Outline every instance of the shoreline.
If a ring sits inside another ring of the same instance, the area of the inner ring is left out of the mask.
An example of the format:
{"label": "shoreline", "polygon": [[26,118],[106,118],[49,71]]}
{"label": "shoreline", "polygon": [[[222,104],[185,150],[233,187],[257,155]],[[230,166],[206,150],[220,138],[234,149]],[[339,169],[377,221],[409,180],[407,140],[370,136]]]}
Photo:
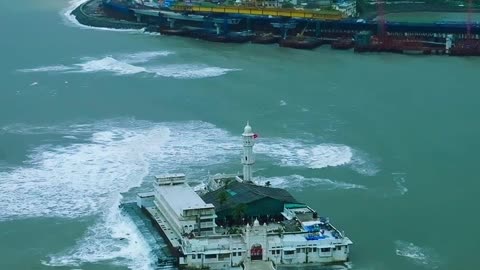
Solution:
{"label": "shoreline", "polygon": [[71,11],[69,15],[73,15],[79,24],[90,27],[101,28],[113,29],[134,30],[139,30],[144,28],[148,26],[148,24],[135,22],[108,17],[105,13],[99,13],[97,8],[101,6],[101,0],[89,0],[76,7]]}
{"label": "shoreline", "polygon": [[[275,19],[269,19],[252,28],[248,18],[244,25],[237,25],[231,29],[227,26],[222,26],[229,30],[222,31],[221,24],[215,24],[216,29],[200,27],[179,22],[176,27],[163,26],[168,21],[164,16],[159,19],[151,19],[135,14],[135,11],[127,7],[119,7],[120,13],[115,9],[104,8],[102,0],[89,0],[72,9],[70,15],[81,25],[98,29],[113,30],[124,30],[141,31],[147,33],[158,33],[162,35],[174,35],[206,40],[211,42],[230,43],[243,43],[247,42],[265,44],[276,44],[282,47],[311,50],[324,45],[328,45],[335,50],[352,50],[356,53],[377,52],[408,54],[472,56],[480,56],[480,28],[476,27],[472,31],[473,36],[468,36],[466,26],[459,24],[449,26],[426,23],[421,26],[414,25],[408,23],[389,25],[389,32],[386,36],[374,21],[359,23],[352,20],[338,21],[318,20],[311,26],[311,20],[298,19],[293,28],[289,28],[288,35],[286,28],[280,28],[272,26]],[[452,34],[457,36],[452,38]],[[307,29],[309,25],[311,29]]]}

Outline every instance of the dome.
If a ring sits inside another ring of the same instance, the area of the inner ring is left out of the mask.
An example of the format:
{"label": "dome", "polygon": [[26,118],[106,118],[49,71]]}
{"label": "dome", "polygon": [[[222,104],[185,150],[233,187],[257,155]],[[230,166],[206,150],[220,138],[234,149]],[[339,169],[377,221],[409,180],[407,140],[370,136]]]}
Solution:
{"label": "dome", "polygon": [[253,226],[259,226],[260,225],[258,219],[255,219]]}
{"label": "dome", "polygon": [[251,134],[252,132],[252,128],[247,121],[247,124],[244,129],[244,134]]}

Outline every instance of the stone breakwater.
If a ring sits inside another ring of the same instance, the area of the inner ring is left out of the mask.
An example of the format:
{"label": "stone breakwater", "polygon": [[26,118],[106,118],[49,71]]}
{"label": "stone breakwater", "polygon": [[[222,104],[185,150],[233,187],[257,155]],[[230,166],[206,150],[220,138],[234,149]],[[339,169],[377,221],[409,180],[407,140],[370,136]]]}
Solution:
{"label": "stone breakwater", "polygon": [[124,20],[112,17],[105,13],[101,6],[102,4],[101,0],[90,0],[80,5],[74,9],[71,13],[76,19],[80,24],[93,27],[107,28],[120,29],[140,29],[145,28],[148,24]]}

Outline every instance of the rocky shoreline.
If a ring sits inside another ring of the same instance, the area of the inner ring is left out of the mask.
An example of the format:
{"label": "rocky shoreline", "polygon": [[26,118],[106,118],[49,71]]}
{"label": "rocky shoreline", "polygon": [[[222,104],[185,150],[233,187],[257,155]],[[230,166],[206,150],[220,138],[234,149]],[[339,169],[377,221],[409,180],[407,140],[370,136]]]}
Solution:
{"label": "rocky shoreline", "polygon": [[102,4],[101,0],[90,0],[80,5],[70,13],[75,16],[78,22],[83,25],[94,27],[106,28],[119,29],[142,29],[148,26],[146,23],[141,23],[113,18],[105,14],[101,6]]}

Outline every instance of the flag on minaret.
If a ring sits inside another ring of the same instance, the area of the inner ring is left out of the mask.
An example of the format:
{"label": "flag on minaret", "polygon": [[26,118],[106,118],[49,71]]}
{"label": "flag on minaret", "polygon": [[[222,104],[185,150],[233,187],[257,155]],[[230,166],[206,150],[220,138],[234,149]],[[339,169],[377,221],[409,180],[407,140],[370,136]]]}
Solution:
{"label": "flag on minaret", "polygon": [[258,134],[254,133],[253,136],[253,137],[255,140],[258,136]]}

